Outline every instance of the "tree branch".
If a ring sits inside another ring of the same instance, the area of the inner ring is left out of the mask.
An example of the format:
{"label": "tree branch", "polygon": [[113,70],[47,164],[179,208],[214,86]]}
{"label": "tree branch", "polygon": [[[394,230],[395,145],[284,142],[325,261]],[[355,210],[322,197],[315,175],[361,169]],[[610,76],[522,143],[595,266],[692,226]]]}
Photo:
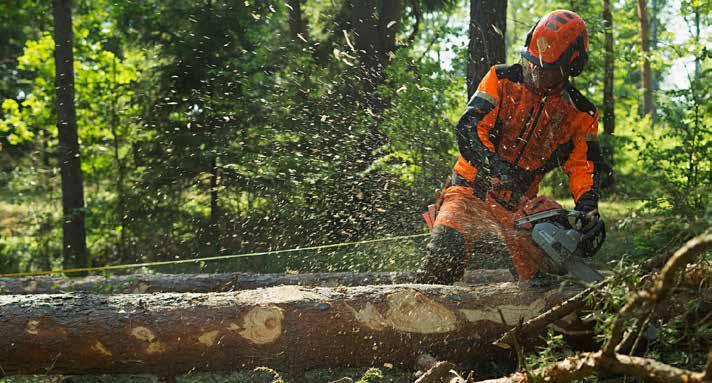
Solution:
{"label": "tree branch", "polygon": [[538,333],[550,324],[570,314],[579,310],[585,306],[588,297],[606,283],[609,279],[596,284],[584,290],[567,300],[545,312],[525,322],[521,325],[511,329],[505,333],[496,341],[493,344],[503,348],[509,348],[512,344],[515,337],[521,339]]}
{"label": "tree branch", "polygon": [[651,306],[655,305],[664,299],[672,288],[680,272],[697,256],[707,249],[712,241],[712,229],[709,229],[704,233],[687,242],[684,246],[677,250],[667,262],[653,284],[650,288],[634,295],[620,311],[616,319],[613,324],[610,338],[602,350],[606,354],[610,356],[614,354],[616,346],[620,343],[624,333],[624,329],[626,321],[637,312],[644,311]]}
{"label": "tree branch", "polygon": [[[674,367],[649,358],[637,357],[618,354],[608,356],[601,351],[593,353],[586,353],[560,361],[551,366],[536,371],[531,375],[545,377],[547,382],[564,383],[594,375],[600,371],[642,378],[663,383],[698,383],[709,382],[702,372],[695,372]],[[508,377],[481,381],[477,383],[520,383],[527,382],[525,373],[517,373]]]}
{"label": "tree branch", "polygon": [[[614,322],[609,340],[600,351],[593,353],[584,353],[558,362],[548,367],[536,370],[532,375],[543,377],[549,382],[567,382],[603,372],[636,377],[658,382],[675,383],[683,383],[712,382],[712,350],[708,356],[708,362],[703,372],[696,372],[671,366],[653,359],[626,355],[615,352],[624,334],[625,323],[628,319],[641,312],[647,314],[644,319],[636,318],[641,322],[640,331],[646,328],[651,309],[667,297],[678,279],[680,274],[693,259],[704,252],[712,242],[712,228],[704,233],[692,239],[673,254],[653,282],[650,288],[634,294],[619,312]],[[565,307],[583,304],[583,299],[599,286],[593,286],[588,289],[522,325],[520,331],[527,325],[530,330],[552,322],[551,318],[556,317],[567,311]],[[479,383],[521,383],[530,381],[525,371],[503,378],[482,381]],[[495,343],[508,342],[510,337],[516,336],[516,329],[507,333]]]}
{"label": "tree branch", "polygon": [[433,37],[426,48],[416,62],[419,64],[427,54],[435,43],[440,39],[441,35],[440,31],[446,26],[448,25],[450,20],[450,16],[448,15],[445,21],[441,27],[439,28],[437,32],[435,32]]}
{"label": "tree branch", "polygon": [[451,371],[456,367],[452,362],[444,361],[438,362],[415,381],[415,383],[436,383],[442,381],[443,378],[451,374]]}

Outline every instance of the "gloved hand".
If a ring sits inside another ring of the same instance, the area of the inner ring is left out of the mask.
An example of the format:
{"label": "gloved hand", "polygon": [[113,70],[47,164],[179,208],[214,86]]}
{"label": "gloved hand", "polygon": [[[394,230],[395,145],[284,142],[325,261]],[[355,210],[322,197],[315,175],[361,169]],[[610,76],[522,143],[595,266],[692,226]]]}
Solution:
{"label": "gloved hand", "polygon": [[588,214],[595,211],[597,214],[598,208],[598,197],[593,193],[589,191],[580,197],[576,203],[575,210]]}
{"label": "gloved hand", "polygon": [[497,156],[491,160],[491,174],[492,178],[496,178],[500,180],[501,183],[511,182],[515,182],[515,171],[512,165],[503,160]]}
{"label": "gloved hand", "polygon": [[493,178],[491,182],[492,190],[499,191],[510,191],[514,202],[518,202],[526,193],[529,187],[533,181],[536,175],[534,171],[531,171],[520,168],[501,159],[498,158],[492,162],[492,169],[491,173]]}
{"label": "gloved hand", "polygon": [[489,180],[488,194],[497,202],[506,208],[513,209],[521,202],[525,192],[522,181],[518,177],[519,173],[514,165],[508,163],[497,157],[490,161],[490,166],[488,170]]}
{"label": "gloved hand", "polygon": [[594,226],[600,220],[600,216],[598,210],[598,197],[595,193],[591,192],[587,192],[579,198],[579,199],[576,203],[574,210],[584,213],[585,215],[582,221],[579,226],[582,226],[578,229],[586,230]]}

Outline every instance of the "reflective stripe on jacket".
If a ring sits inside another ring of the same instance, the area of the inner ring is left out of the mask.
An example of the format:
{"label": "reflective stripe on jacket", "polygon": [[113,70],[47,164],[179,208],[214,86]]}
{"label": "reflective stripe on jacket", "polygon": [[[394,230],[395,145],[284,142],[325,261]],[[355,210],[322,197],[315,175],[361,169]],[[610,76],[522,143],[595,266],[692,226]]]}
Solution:
{"label": "reflective stripe on jacket", "polygon": [[490,165],[496,156],[513,165],[517,172],[517,181],[524,194],[531,198],[537,194],[539,183],[546,173],[558,166],[562,166],[569,179],[569,189],[576,202],[586,193],[588,198],[598,199],[597,187],[600,170],[600,149],[596,139],[598,127],[598,110],[569,83],[560,94],[541,96],[531,91],[523,83],[522,68],[519,64],[493,66],[480,83],[457,127],[457,135],[461,156],[453,169],[470,183],[490,181]]}

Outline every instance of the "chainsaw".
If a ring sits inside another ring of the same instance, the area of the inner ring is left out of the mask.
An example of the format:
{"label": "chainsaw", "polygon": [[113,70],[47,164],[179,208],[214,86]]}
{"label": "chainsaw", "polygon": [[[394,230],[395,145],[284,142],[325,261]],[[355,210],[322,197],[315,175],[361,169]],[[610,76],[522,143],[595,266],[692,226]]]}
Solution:
{"label": "chainsaw", "polygon": [[558,268],[565,270],[571,275],[587,283],[597,282],[603,279],[603,275],[587,263],[584,259],[592,257],[601,247],[606,237],[605,226],[601,219],[588,217],[585,213],[579,211],[566,209],[545,197],[540,197],[530,201],[517,214],[520,218],[516,219],[514,225],[516,230],[531,230],[531,235],[534,242]]}

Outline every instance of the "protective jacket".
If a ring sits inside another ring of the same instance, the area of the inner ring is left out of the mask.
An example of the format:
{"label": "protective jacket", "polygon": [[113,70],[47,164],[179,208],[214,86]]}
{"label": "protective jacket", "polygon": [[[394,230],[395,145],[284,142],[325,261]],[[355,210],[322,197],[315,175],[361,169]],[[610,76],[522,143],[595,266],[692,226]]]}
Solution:
{"label": "protective jacket", "polygon": [[584,198],[598,202],[597,188],[600,171],[600,150],[596,140],[598,124],[598,112],[593,104],[584,97],[569,83],[559,92],[547,95],[539,95],[523,84],[523,72],[520,64],[493,66],[480,83],[457,126],[457,137],[461,155],[453,170],[477,190],[490,190],[492,178],[498,178],[492,166],[496,161],[504,160],[515,174],[518,193],[532,199],[536,195],[540,182],[546,173],[558,166],[562,166],[569,179],[569,189],[575,201]]}

